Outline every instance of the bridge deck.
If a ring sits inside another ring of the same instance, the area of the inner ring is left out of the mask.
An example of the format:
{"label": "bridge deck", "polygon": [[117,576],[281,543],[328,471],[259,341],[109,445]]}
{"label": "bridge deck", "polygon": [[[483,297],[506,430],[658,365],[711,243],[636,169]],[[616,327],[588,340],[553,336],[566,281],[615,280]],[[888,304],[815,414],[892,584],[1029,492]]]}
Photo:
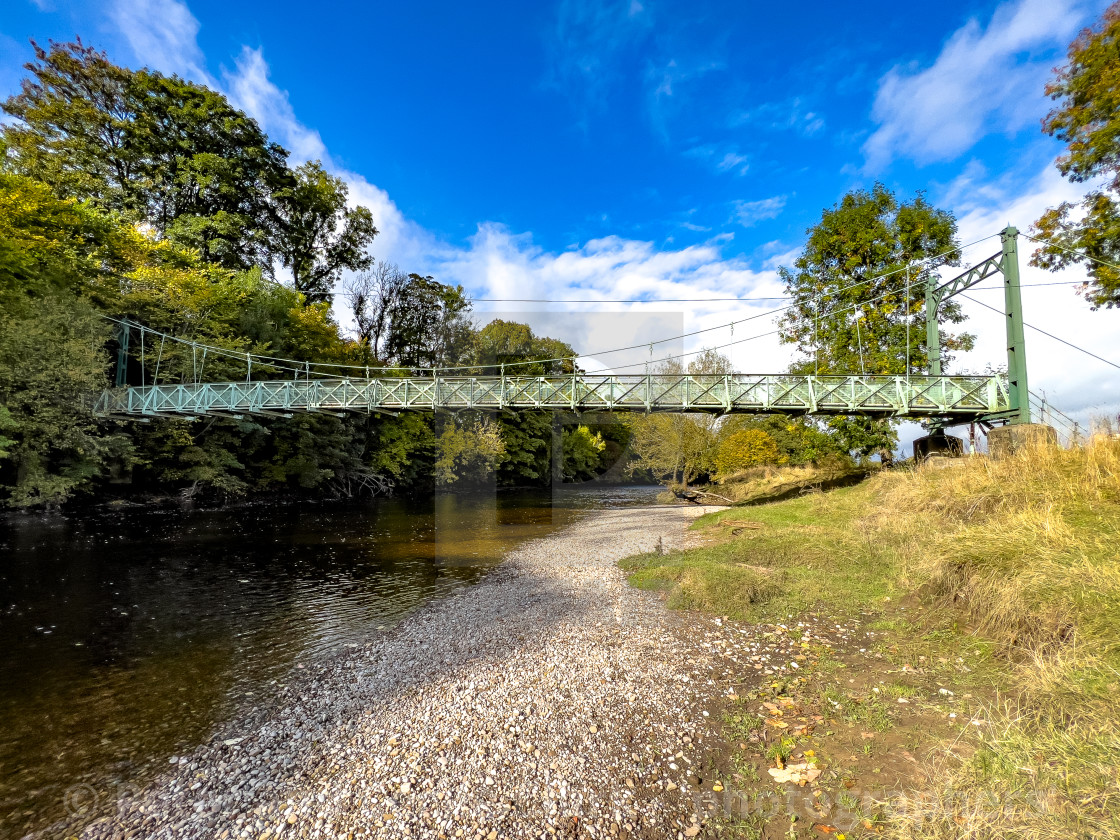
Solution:
{"label": "bridge deck", "polygon": [[1000,376],[829,376],[755,375],[573,375],[549,377],[485,376],[301,380],[276,380],[125,387],[107,390],[97,398],[94,409],[97,414],[121,417],[188,417],[305,412],[385,412],[477,409],[481,410],[658,411],[730,413],[840,414],[947,419],[962,423],[1009,410],[1007,380]]}

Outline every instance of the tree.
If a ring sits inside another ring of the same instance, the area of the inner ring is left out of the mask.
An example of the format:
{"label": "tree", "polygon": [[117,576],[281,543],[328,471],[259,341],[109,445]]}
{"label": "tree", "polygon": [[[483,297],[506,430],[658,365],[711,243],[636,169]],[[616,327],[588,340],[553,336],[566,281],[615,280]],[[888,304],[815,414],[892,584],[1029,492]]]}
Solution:
{"label": "tree", "polygon": [[348,278],[344,284],[344,296],[354,317],[359,341],[364,344],[375,359],[385,359],[387,354],[385,344],[390,330],[392,314],[399,304],[402,292],[408,283],[408,277],[393,264],[379,259],[369,268]]}
{"label": "tree", "polygon": [[348,188],[343,180],[326,172],[319,161],[299,165],[294,174],[294,183],[275,192],[273,198],[279,221],[273,249],[292,274],[294,287],[304,295],[308,303],[329,302],[335,285],[344,270],[365,271],[371,267],[373,259],[365,250],[378,232],[368,209],[361,206],[347,208]]}
{"label": "tree", "polygon": [[553,444],[553,411],[519,411],[514,413],[503,412],[496,415],[495,421],[498,425],[505,448],[505,455],[498,468],[498,481],[500,485],[511,486],[540,485],[547,484],[551,476],[550,470]]}
{"label": "tree", "polygon": [[774,441],[778,451],[778,463],[797,466],[816,462],[830,455],[836,455],[849,450],[849,440],[839,441],[835,434],[829,434],[822,430],[819,421],[805,416],[797,417],[775,414],[755,416],[739,415],[727,419],[720,427],[720,436],[729,436],[741,431],[756,430],[763,432]]}
{"label": "tree", "polygon": [[105,54],[86,46],[79,39],[74,44],[51,44],[49,53],[33,42],[37,62],[24,65],[33,75],[21,81],[21,92],[3,102],[3,111],[20,121],[3,127],[3,136],[18,171],[52,186],[60,196],[90,198],[113,209],[133,209],[131,191],[143,166],[142,154],[131,138],[137,103],[132,86],[134,73],[111,63]]}
{"label": "tree", "polygon": [[108,470],[111,460],[129,458],[128,440],[114,430],[100,429],[82,403],[87,394],[103,386],[110,359],[105,346],[112,328],[87,300],[120,283],[116,273],[129,267],[130,259],[142,249],[139,235],[86,205],[55,197],[46,186],[17,175],[0,172],[0,348],[0,484],[9,503],[16,506],[56,505],[83,491]]}
{"label": "tree", "polygon": [[[836,206],[823,212],[821,221],[807,231],[808,239],[792,270],[783,267],[780,272],[793,302],[780,322],[782,343],[795,344],[804,356],[789,368],[795,374],[898,374],[923,372],[926,366],[924,294],[925,277],[940,266],[959,265],[960,254],[955,219],[951,213],[932,207],[919,191],[910,202],[901,202],[884,185],[876,183],[871,191],[857,190],[846,194]],[[845,424],[855,422],[859,427],[860,454],[879,451],[886,460],[898,438],[890,421],[868,421],[864,418],[833,418],[828,425],[843,438]],[[954,352],[972,349],[974,336],[941,331],[942,365],[947,365]],[[960,324],[966,319],[957,302],[948,299],[938,309],[938,324]]]}
{"label": "tree", "polygon": [[428,276],[410,273],[390,314],[389,332],[386,341],[386,355],[389,360],[403,367],[416,368],[432,368],[457,365],[465,360],[470,350],[472,328],[467,317],[472,306],[462,287],[443,284]]}
{"label": "tree", "polygon": [[483,374],[496,375],[505,365],[507,375],[518,376],[573,373],[576,352],[569,344],[552,338],[536,336],[527,324],[494,319],[474,335],[473,361],[482,369]]}
{"label": "tree", "polygon": [[5,458],[0,461],[0,484],[7,487],[9,504],[18,507],[57,505],[77,493],[88,490],[93,480],[106,472],[112,459],[128,458],[130,448],[124,435],[101,429],[83,404],[84,397],[104,386],[110,359],[104,348],[110,327],[86,301],[58,296],[34,299],[0,319],[0,402],[5,422]]}
{"label": "tree", "polygon": [[128,270],[143,247],[143,238],[106,214],[78,201],[56,197],[46,185],[22,176],[0,172],[0,308],[8,312],[30,296],[95,294],[119,283],[119,275]]}
{"label": "tree", "polygon": [[200,253],[203,260],[230,268],[269,267],[269,240],[274,221],[271,194],[296,180],[285,166],[287,151],[269,140],[254,120],[231,106],[222,95],[196,84],[145,69],[134,71],[111,64],[106,55],[77,41],[69,44],[51,43],[48,51],[33,43],[37,60],[26,65],[32,76],[23,80],[20,92],[3,102],[3,110],[18,120],[2,129],[14,170],[50,185],[59,196],[80,198],[152,225],[161,234]]}
{"label": "tree", "polygon": [[715,438],[706,424],[697,421],[690,415],[660,413],[634,419],[631,444],[636,457],[629,470],[648,469],[655,477],[670,479],[673,484],[683,483],[685,487],[701,475],[706,474],[714,468],[713,457]]}
{"label": "tree", "polygon": [[457,418],[448,419],[443,431],[436,440],[437,454],[435,465],[435,478],[437,485],[445,485],[461,481],[471,483],[482,481],[490,476],[505,456],[505,449],[498,425],[484,418],[476,418],[471,422],[460,423]]}
{"label": "tree", "polygon": [[1078,204],[1067,202],[1046,211],[1033,227],[1035,235],[1047,242],[1032,255],[1032,265],[1056,271],[1073,264],[1086,264],[1090,281],[1081,288],[1092,308],[1120,306],[1120,270],[1114,267],[1120,260],[1120,59],[1120,2],[1107,7],[1097,27],[1084,29],[1069,47],[1068,62],[1045,88],[1048,96],[1059,104],[1043,119],[1043,131],[1065,143],[1068,150],[1056,160],[1060,173],[1075,184],[1101,180]]}
{"label": "tree", "polygon": [[[925,364],[924,275],[941,266],[958,265],[960,256],[955,219],[951,213],[931,207],[920,192],[909,203],[902,203],[881,183],[871,189],[848,192],[836,206],[823,212],[821,221],[807,231],[808,239],[792,270],[783,267],[780,273],[793,302],[780,322],[782,343],[793,344],[805,355],[791,367],[791,372],[830,374],[903,374],[909,357],[910,373],[923,372]],[[972,349],[973,336],[941,332],[942,362],[947,365],[953,352]],[[938,307],[939,324],[960,324],[966,318],[952,299]],[[909,277],[910,297],[905,296]]]}
{"label": "tree", "polygon": [[607,446],[600,432],[593,432],[585,425],[580,424],[571,429],[565,429],[562,434],[563,464],[563,473],[571,478],[584,480],[592,478],[597,474],[603,452]]}
{"label": "tree", "polygon": [[[707,414],[677,414],[660,413],[632,419],[631,447],[637,457],[630,470],[649,469],[654,476],[669,478],[674,484],[681,482],[686,486],[701,475],[711,472],[714,468],[717,419]],[[678,359],[670,359],[657,366],[652,373],[664,387],[671,387],[682,374],[699,375],[724,374],[732,372],[731,360],[711,348],[693,357],[686,368]]]}

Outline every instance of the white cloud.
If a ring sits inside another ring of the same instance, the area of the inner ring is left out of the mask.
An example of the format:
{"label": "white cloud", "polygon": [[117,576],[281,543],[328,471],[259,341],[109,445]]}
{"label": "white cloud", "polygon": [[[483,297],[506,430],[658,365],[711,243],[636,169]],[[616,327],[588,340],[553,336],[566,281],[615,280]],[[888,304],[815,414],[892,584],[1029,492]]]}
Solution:
{"label": "white cloud", "polygon": [[752,201],[737,201],[734,206],[735,215],[739,223],[745,227],[750,227],[764,220],[775,218],[782,212],[788,199],[784,194],[764,199]]}
{"label": "white cloud", "polygon": [[[439,269],[443,276],[470,287],[482,298],[578,299],[591,300],[757,297],[781,295],[781,285],[775,271],[752,269],[745,260],[723,258],[719,240],[678,250],[659,249],[655,244],[613,236],[591,241],[582,246],[559,254],[540,249],[527,234],[514,234],[498,224],[484,224],[464,249],[444,251]],[[598,357],[597,366],[638,365],[671,353],[689,352],[772,330],[771,318],[754,318],[774,307],[772,301],[732,302],[714,299],[711,303],[609,304],[565,304],[563,313],[529,312],[522,319],[537,329],[572,343],[578,350],[589,352],[638,343],[639,349]],[[789,363],[773,335],[725,349],[742,370],[761,371],[782,369]],[[720,328],[681,340],[655,345],[652,357],[647,346],[651,338],[680,335],[682,323],[685,331]],[[734,333],[727,325],[733,320],[740,322]]]}
{"label": "white cloud", "polygon": [[110,17],[123,34],[136,57],[144,64],[169,74],[176,74],[216,88],[214,81],[205,68],[207,64],[197,41],[200,24],[186,5],[175,0],[117,0],[110,6]]}
{"label": "white cloud", "polygon": [[223,70],[223,88],[235,105],[254,117],[266,132],[288,149],[297,161],[319,160],[329,164],[329,153],[318,131],[306,127],[296,117],[287,92],[279,88],[270,78],[270,70],[261,50],[244,46],[235,63],[235,71]]}
{"label": "white cloud", "polygon": [[792,131],[807,137],[815,134],[825,127],[825,120],[817,112],[807,109],[799,96],[784,101],[763,103],[748,109],[737,110],[728,120],[728,126],[734,129],[749,124],[754,127],[777,131]]}
{"label": "white cloud", "polygon": [[749,167],[747,156],[733,152],[727,152],[716,165],[718,170],[724,172],[733,171],[739,175],[743,175],[747,172]]}
{"label": "white cloud", "polygon": [[893,157],[908,156],[920,163],[951,159],[963,152],[992,130],[1011,133],[1039,119],[1046,111],[1043,89],[1053,63],[1079,27],[1083,15],[1082,0],[1010,0],[997,8],[986,29],[974,17],[949,38],[935,62],[923,70],[914,65],[893,68],[881,79],[872,114],[879,126],[863,146],[870,170],[885,166]]}

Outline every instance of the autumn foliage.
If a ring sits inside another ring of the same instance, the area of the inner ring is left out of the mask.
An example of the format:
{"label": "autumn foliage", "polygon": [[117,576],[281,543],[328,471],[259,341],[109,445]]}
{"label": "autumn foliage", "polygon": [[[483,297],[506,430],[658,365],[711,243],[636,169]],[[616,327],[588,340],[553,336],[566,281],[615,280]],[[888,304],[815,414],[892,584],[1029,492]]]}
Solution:
{"label": "autumn foliage", "polygon": [[716,458],[716,468],[721,475],[727,475],[754,467],[781,463],[782,459],[775,441],[768,433],[760,429],[747,429],[729,434],[720,444]]}

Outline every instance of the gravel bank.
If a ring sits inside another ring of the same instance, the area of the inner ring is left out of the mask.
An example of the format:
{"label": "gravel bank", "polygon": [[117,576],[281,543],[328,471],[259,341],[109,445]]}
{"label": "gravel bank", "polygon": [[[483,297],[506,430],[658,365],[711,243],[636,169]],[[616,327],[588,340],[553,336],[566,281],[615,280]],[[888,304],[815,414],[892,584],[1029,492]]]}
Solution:
{"label": "gravel bank", "polygon": [[197,838],[504,837],[685,837],[697,834],[695,796],[704,786],[705,753],[715,745],[714,697],[729,690],[725,678],[786,668],[789,653],[753,638],[751,629],[703,617],[670,613],[654,595],[629,588],[615,561],[627,555],[683,543],[686,523],[703,509],[666,507],[595,512],[571,527],[520,548],[480,583],[428,606],[377,642],[300,672],[276,702],[228,725],[214,740],[176,761],[149,787],[117,803],[114,815],[66,829],[84,838]]}

